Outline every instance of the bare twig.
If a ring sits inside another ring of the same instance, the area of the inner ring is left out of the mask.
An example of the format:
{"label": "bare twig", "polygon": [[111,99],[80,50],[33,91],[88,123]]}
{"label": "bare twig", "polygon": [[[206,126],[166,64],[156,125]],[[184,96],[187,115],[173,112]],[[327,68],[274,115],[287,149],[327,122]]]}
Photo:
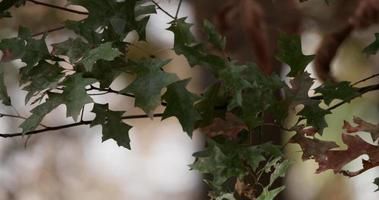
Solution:
{"label": "bare twig", "polygon": [[33,34],[32,37],[36,37],[42,35],[46,33],[49,33],[59,31],[65,29],[65,26],[61,26],[54,28],[44,31]]}
{"label": "bare twig", "polygon": [[86,15],[90,14],[88,12],[80,11],[59,6],[51,4],[38,1],[34,0],[26,0],[29,2],[34,3],[34,4],[43,6],[56,9],[64,11],[73,13],[82,15]]}
{"label": "bare twig", "polygon": [[[0,134],[0,137],[5,138],[18,137],[22,136],[26,136],[33,135],[46,132],[60,130],[68,128],[86,125],[88,125],[92,123],[92,120],[88,121],[82,121],[70,124],[63,125],[51,127],[47,127],[43,129],[35,130],[23,133],[22,132],[14,133]],[[150,118],[150,116],[146,115],[135,115],[131,116],[125,116],[121,118],[125,120],[128,119],[135,119]],[[154,114],[153,117],[162,117],[163,114],[161,113],[157,113],[159,114]]]}
{"label": "bare twig", "polygon": [[156,1],[152,0],[151,2],[157,7],[157,9],[161,10],[162,12],[174,20],[176,20],[176,18],[172,15],[169,13],[159,5]]}

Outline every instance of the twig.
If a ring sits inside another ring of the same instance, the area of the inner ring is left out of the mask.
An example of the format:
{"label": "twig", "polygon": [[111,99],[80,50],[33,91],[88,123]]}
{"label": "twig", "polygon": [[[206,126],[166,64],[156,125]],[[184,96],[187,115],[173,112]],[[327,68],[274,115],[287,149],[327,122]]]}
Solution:
{"label": "twig", "polygon": [[37,5],[39,5],[47,7],[56,9],[64,11],[73,13],[82,15],[86,15],[90,14],[88,12],[80,11],[59,6],[51,4],[38,1],[34,0],[26,0]]}
{"label": "twig", "polygon": [[65,29],[65,26],[61,26],[54,28],[44,31],[33,34],[32,37],[36,37],[42,35],[46,33],[49,33],[59,31]]}
{"label": "twig", "polygon": [[[33,135],[45,132],[59,130],[74,127],[86,125],[88,125],[92,123],[92,120],[88,121],[82,121],[75,123],[58,126],[51,127],[47,127],[43,129],[35,130],[23,133],[21,132],[18,133],[14,133],[0,134],[0,137],[5,138],[7,138],[16,137]],[[133,119],[150,118],[150,116],[146,115],[135,115],[131,116],[125,116],[121,118],[125,120],[128,119]],[[163,114],[161,113],[157,113],[159,114],[154,114],[153,117],[162,117]]]}
{"label": "twig", "polygon": [[174,20],[176,20],[176,18],[172,15],[169,13],[159,5],[156,1],[152,0],[151,2],[160,10],[168,16]]}
{"label": "twig", "polygon": [[183,1],[184,0],[180,0],[179,2],[175,16],[175,20],[179,19],[178,18],[178,15]]}
{"label": "twig", "polygon": [[361,83],[376,77],[379,77],[379,73],[377,74],[375,74],[371,76],[356,82],[351,85],[354,86]]}

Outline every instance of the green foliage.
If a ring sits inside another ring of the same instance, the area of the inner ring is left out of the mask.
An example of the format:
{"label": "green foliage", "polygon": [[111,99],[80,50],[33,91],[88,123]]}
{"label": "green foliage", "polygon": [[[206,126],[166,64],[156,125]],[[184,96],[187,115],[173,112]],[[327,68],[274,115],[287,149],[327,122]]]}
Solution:
{"label": "green foliage", "polygon": [[[175,74],[164,69],[171,59],[150,56],[137,59],[129,55],[129,50],[134,44],[125,41],[126,36],[133,32],[137,33],[141,41],[146,42],[146,27],[152,14],[156,13],[156,6],[139,0],[118,1],[114,0],[93,1],[89,0],[71,0],[69,4],[83,6],[88,12],[87,18],[77,21],[67,20],[64,27],[76,33],[67,40],[53,44],[46,44],[47,34],[34,36],[28,28],[20,27],[16,37],[0,40],[0,49],[2,56],[0,66],[0,99],[4,105],[11,106],[11,101],[4,80],[5,75],[4,63],[20,59],[24,64],[19,70],[21,88],[26,91],[25,103],[35,106],[31,111],[31,115],[21,123],[22,132],[18,134],[29,135],[45,131],[56,130],[62,127],[47,127],[42,124],[44,117],[62,104],[67,108],[66,117],[72,117],[75,123],[62,126],[69,127],[79,125],[102,126],[103,141],[112,139],[120,146],[130,149],[129,131],[132,127],[125,122],[126,119],[148,117],[177,118],[184,131],[191,135],[196,129],[204,132],[208,137],[205,149],[194,154],[196,160],[190,167],[206,175],[204,179],[211,189],[210,198],[216,200],[234,200],[238,196],[261,200],[273,200],[285,187],[276,187],[274,183],[285,175],[291,163],[283,155],[283,147],[260,141],[261,136],[267,133],[266,127],[270,126],[297,133],[288,141],[302,146],[303,159],[315,159],[320,167],[318,172],[330,169],[337,173],[355,174],[341,170],[344,165],[361,155],[366,154],[371,158],[363,163],[364,171],[378,164],[377,146],[369,144],[358,137],[344,134],[343,138],[348,150],[334,150],[339,146],[334,142],[317,139],[316,134],[321,135],[328,125],[325,120],[325,116],[332,113],[333,109],[358,97],[367,92],[378,89],[376,85],[359,88],[349,82],[332,82],[328,81],[313,89],[314,80],[305,70],[307,65],[314,59],[314,55],[303,55],[300,36],[281,34],[277,44],[277,60],[290,67],[290,73],[284,78],[277,74],[264,74],[262,69],[253,62],[242,62],[229,55],[226,46],[227,39],[219,33],[211,22],[205,21],[200,28],[207,38],[205,42],[198,41],[191,30],[192,26],[185,17],[178,18],[166,13],[171,19],[167,31],[159,34],[174,34],[173,50],[176,54],[185,57],[191,67],[197,66],[210,74],[211,81],[204,91],[188,90],[191,79],[182,80]],[[126,110],[112,111],[109,104],[101,104],[90,96],[113,93],[135,99],[134,105],[144,111],[146,115],[131,116]],[[379,126],[355,118],[356,128],[345,121],[344,127],[349,134],[361,131],[370,133],[374,142],[379,138]],[[0,16],[9,16],[9,7],[23,5],[24,1],[18,0],[0,1]],[[110,88],[115,79],[125,73],[129,79],[120,92]],[[78,117],[86,112],[84,108],[93,105],[92,112],[96,117],[87,121]],[[363,51],[368,54],[375,54],[378,49],[378,33],[375,41]],[[299,118],[296,124],[284,123],[290,110]],[[260,178],[263,174],[271,178],[265,182]],[[158,107],[164,107],[163,113],[155,113]],[[379,186],[377,178],[374,183]],[[273,119],[268,123],[268,117]]]}
{"label": "green foliage", "polygon": [[375,33],[375,41],[373,42],[365,48],[364,47],[363,52],[367,54],[368,55],[374,55],[378,52],[379,48],[379,33]]}
{"label": "green foliage", "polygon": [[289,72],[288,76],[293,77],[297,75],[299,73],[303,72],[308,64],[314,59],[314,55],[304,55],[302,51],[301,45],[301,41],[300,36],[296,35],[291,35],[281,34],[278,42],[279,52],[277,57],[280,61],[289,65],[291,69],[290,74]]}
{"label": "green foliage", "polygon": [[124,113],[123,111],[113,111],[109,109],[109,105],[108,104],[102,105],[104,104],[95,104],[92,110],[92,112],[96,114],[95,118],[92,122],[90,126],[93,127],[91,126],[102,125],[103,141],[110,139],[111,139],[115,140],[119,146],[122,146],[126,148],[130,149],[130,144],[129,131],[132,127],[122,122],[122,117]]}

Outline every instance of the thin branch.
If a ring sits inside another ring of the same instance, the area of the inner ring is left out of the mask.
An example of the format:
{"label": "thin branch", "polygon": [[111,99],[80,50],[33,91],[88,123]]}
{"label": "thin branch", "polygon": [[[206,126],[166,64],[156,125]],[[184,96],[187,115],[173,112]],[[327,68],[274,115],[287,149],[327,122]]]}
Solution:
{"label": "thin branch", "polygon": [[351,85],[354,86],[361,83],[374,78],[377,77],[379,77],[379,73],[377,74],[375,74],[371,76],[356,82]]}
{"label": "thin branch", "polygon": [[169,13],[159,5],[156,1],[152,0],[151,2],[160,10],[168,16],[174,20],[176,20],[176,18],[172,15]]}
{"label": "thin branch", "polygon": [[[21,132],[15,133],[0,134],[0,137],[5,138],[18,137],[22,136],[26,136],[33,135],[46,132],[60,130],[79,126],[88,125],[92,123],[92,120],[88,121],[82,121],[70,124],[63,125],[51,127],[47,127],[43,129],[35,130],[24,133]],[[138,119],[156,117],[161,117],[164,115],[161,113],[157,113],[159,114],[155,114],[152,116],[145,115],[141,115],[125,116],[121,118],[125,120],[128,119]]]}
{"label": "thin branch", "polygon": [[114,90],[111,88],[106,88],[104,89],[96,87],[92,85],[91,84],[89,89],[86,90],[88,91],[95,90],[103,92],[107,92],[103,94],[109,93],[113,93],[116,94],[130,97],[135,98],[135,96],[131,94],[125,93],[123,93],[119,91]]}
{"label": "thin branch", "polygon": [[54,28],[44,31],[33,34],[32,37],[36,37],[42,35],[46,33],[50,33],[58,31],[65,29],[65,26],[61,26]]}
{"label": "thin branch", "polygon": [[26,0],[37,5],[39,5],[47,7],[56,9],[72,13],[83,15],[87,15],[89,14],[88,12],[80,11],[59,6],[51,4],[38,1],[34,0]]}
{"label": "thin branch", "polygon": [[183,0],[180,0],[178,6],[175,16],[175,20],[179,19],[178,18],[179,13]]}
{"label": "thin branch", "polygon": [[[15,115],[10,114],[0,113],[0,118],[4,117],[13,118],[19,119],[26,120],[27,118],[20,115],[19,114]],[[45,125],[41,123],[38,125],[45,128],[49,127]]]}

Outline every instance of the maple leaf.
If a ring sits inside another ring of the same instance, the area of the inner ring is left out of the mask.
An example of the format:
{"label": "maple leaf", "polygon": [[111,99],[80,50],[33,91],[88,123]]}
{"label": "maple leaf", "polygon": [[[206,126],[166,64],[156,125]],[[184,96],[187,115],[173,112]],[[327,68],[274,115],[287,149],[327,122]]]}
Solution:
{"label": "maple leaf", "polygon": [[92,122],[90,126],[93,127],[91,126],[101,125],[102,127],[103,139],[102,137],[103,142],[109,139],[112,139],[116,141],[119,146],[122,146],[128,149],[130,149],[130,144],[129,131],[132,127],[122,121],[122,116],[124,113],[124,111],[113,111],[109,109],[109,105],[107,104],[95,104],[92,110],[92,112],[96,114],[95,118]]}
{"label": "maple leaf", "polygon": [[377,125],[367,122],[362,119],[358,117],[354,117],[353,122],[358,125],[356,127],[352,126],[349,122],[345,121],[344,120],[344,124],[343,128],[346,129],[347,133],[353,133],[357,132],[362,131],[370,133],[372,138],[374,142],[379,138],[379,124]]}
{"label": "maple leaf", "polygon": [[134,63],[130,61],[129,69],[132,73],[136,74],[136,79],[129,85],[120,92],[123,93],[131,93],[135,95],[135,106],[139,107],[143,110],[150,116],[152,116],[155,109],[160,105],[161,101],[161,93],[162,89],[174,82],[179,78],[174,74],[164,72],[161,68],[167,64],[169,60],[148,59],[144,59]]}
{"label": "maple leaf", "polygon": [[296,134],[289,140],[289,143],[294,143],[299,144],[301,148],[303,153],[302,158],[304,160],[310,159],[314,159],[320,157],[321,157],[330,150],[339,146],[335,142],[327,141],[323,141],[316,138],[310,138],[305,136],[305,135],[307,131],[304,131],[304,129],[298,129]]}
{"label": "maple leaf", "polygon": [[308,105],[316,103],[316,101],[311,99],[308,94],[310,89],[314,82],[314,79],[311,78],[309,73],[305,72],[301,72],[303,73],[300,73],[293,79],[290,82],[291,87],[285,87],[285,93],[288,100],[289,101],[295,106],[300,104],[304,105]]}
{"label": "maple leaf", "polygon": [[89,51],[90,47],[90,45],[79,38],[74,38],[76,39],[69,38],[69,39],[65,41],[60,43],[52,44],[53,48],[53,49],[52,53],[56,55],[64,55],[68,57],[70,62],[72,63],[76,63]]}
{"label": "maple leaf", "polygon": [[291,35],[281,34],[279,37],[278,45],[279,49],[279,53],[278,53],[277,57],[280,61],[289,65],[291,69],[290,73],[287,76],[294,77],[299,73],[304,72],[305,69],[308,64],[314,59],[314,55],[304,55],[302,51],[301,42],[300,36],[295,35]]}
{"label": "maple leaf", "polygon": [[167,102],[167,106],[163,114],[162,120],[173,116],[177,118],[182,126],[184,131],[191,135],[194,129],[196,122],[201,119],[201,117],[197,110],[194,107],[194,102],[200,98],[198,96],[188,91],[186,87],[190,80],[186,78],[186,80],[179,81],[171,84],[167,87],[167,92],[161,98]]}
{"label": "maple leaf", "polygon": [[23,90],[28,91],[28,92],[25,98],[25,103],[29,102],[29,101],[32,97],[37,95],[41,93],[43,91],[51,89],[56,87],[60,79],[65,75],[62,73],[64,69],[55,64],[54,65],[44,61],[42,61],[32,68],[28,73],[30,83],[26,85],[23,89]]}
{"label": "maple leaf", "polygon": [[204,20],[203,25],[204,29],[207,34],[209,42],[213,45],[218,49],[220,50],[224,50],[225,48],[226,42],[226,38],[221,35],[217,32],[215,27],[210,21],[206,20]]}
{"label": "maple leaf", "polygon": [[378,146],[372,145],[366,142],[358,136],[354,136],[346,134],[342,134],[342,138],[343,142],[347,145],[347,150],[331,150],[327,152],[322,156],[315,157],[316,162],[320,165],[316,172],[319,173],[329,169],[332,169],[336,173],[340,172],[344,166],[360,156],[364,154],[368,154],[370,158],[373,158],[372,162],[378,162],[379,160],[378,150]]}
{"label": "maple leaf", "polygon": [[67,117],[73,117],[74,120],[77,121],[77,119],[83,106],[94,101],[92,99],[87,93],[85,87],[97,81],[95,79],[85,78],[84,78],[82,73],[76,73],[76,74],[69,76],[62,84],[65,86],[62,95],[63,100],[64,98],[64,104],[66,104],[67,110]]}
{"label": "maple leaf", "polygon": [[111,61],[122,54],[118,49],[112,47],[112,43],[111,42],[107,42],[107,43],[102,44],[97,47],[93,49],[92,49],[85,54],[83,58],[78,64],[82,64],[86,70],[87,71],[92,71],[93,66],[98,60],[102,60]]}
{"label": "maple leaf", "polygon": [[325,119],[325,115],[332,113],[328,110],[322,109],[316,102],[315,104],[305,105],[305,106],[297,115],[303,116],[307,121],[307,125],[309,125],[313,127],[318,130],[321,135],[322,135],[323,131],[327,126],[326,120]]}
{"label": "maple leaf", "polygon": [[225,119],[219,118],[215,118],[212,124],[201,129],[203,133],[207,135],[209,137],[214,137],[218,135],[223,135],[231,139],[236,139],[241,131],[243,130],[247,130],[248,128],[244,122],[243,122],[236,116],[232,113],[228,111],[225,115]]}

